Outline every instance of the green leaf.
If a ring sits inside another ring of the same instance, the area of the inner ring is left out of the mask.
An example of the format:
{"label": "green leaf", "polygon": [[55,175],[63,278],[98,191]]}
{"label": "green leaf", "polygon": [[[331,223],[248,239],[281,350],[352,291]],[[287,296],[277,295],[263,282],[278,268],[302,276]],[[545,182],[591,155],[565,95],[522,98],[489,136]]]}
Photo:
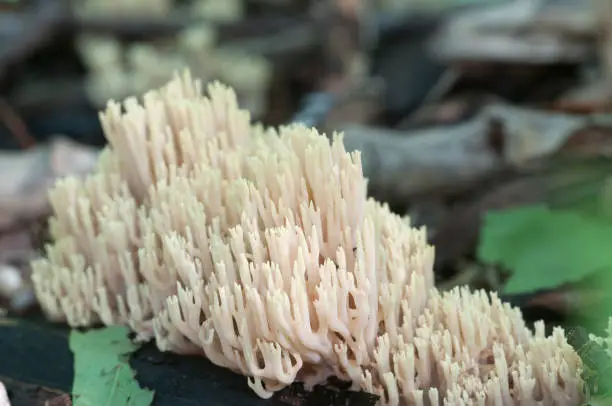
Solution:
{"label": "green leaf", "polygon": [[75,375],[72,389],[74,406],[147,406],[151,404],[154,395],[153,391],[140,388],[128,363],[127,355],[138,348],[128,337],[128,330],[124,327],[115,326],[97,330],[93,330],[83,333],[73,330],[70,336],[69,345],[74,354],[74,363]]}
{"label": "green leaf", "polygon": [[481,261],[503,265],[512,273],[504,289],[504,293],[526,293],[542,289],[553,288],[568,283],[577,282],[588,276],[600,271],[612,269],[612,224],[604,219],[589,216],[573,211],[552,211],[544,206],[530,206],[511,210],[491,212],[486,215],[478,249],[478,256]]}

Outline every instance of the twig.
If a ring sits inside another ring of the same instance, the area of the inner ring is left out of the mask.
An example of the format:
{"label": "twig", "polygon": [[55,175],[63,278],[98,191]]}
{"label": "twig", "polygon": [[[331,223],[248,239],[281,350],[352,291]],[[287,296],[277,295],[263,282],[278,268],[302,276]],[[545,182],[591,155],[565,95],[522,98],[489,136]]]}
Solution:
{"label": "twig", "polygon": [[458,69],[448,68],[444,72],[440,78],[429,92],[428,92],[423,101],[423,104],[433,103],[437,102],[445,96],[459,80],[461,77],[461,73]]}
{"label": "twig", "polygon": [[5,100],[0,98],[0,120],[6,127],[21,148],[28,149],[35,145],[36,141],[31,135],[24,121],[16,112]]}
{"label": "twig", "polygon": [[220,40],[228,40],[240,38],[246,39],[269,34],[273,34],[288,29],[302,26],[306,24],[312,24],[311,18],[307,16],[294,16],[251,18],[237,22],[223,23],[213,22],[199,17],[195,17],[189,13],[179,10],[164,17],[150,17],[130,16],[121,18],[116,16],[95,16],[97,17],[73,16],[67,17],[65,23],[69,29],[78,32],[85,31],[89,33],[112,35],[122,39],[145,38],[174,35],[187,28],[200,24],[212,25],[218,33]]}
{"label": "twig", "polygon": [[436,286],[442,291],[447,291],[457,286],[469,285],[481,274],[479,267],[473,264],[466,266],[454,277],[449,280],[440,283]]}
{"label": "twig", "polygon": [[608,0],[593,0],[595,13],[598,17],[599,29],[599,40],[598,42],[603,72],[608,85],[612,85],[612,7],[612,3]]}

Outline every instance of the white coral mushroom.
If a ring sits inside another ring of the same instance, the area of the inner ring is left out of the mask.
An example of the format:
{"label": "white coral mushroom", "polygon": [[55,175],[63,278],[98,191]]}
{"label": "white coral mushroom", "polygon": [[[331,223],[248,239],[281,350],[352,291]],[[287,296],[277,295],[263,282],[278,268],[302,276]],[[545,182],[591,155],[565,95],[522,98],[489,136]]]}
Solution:
{"label": "white coral mushroom", "polygon": [[50,194],[55,213],[50,226],[55,243],[48,247],[47,258],[33,263],[33,279],[38,299],[49,318],[79,327],[97,322],[129,324],[143,339],[154,337],[161,350],[204,355],[214,363],[250,377],[249,386],[263,398],[299,379],[309,387],[324,382],[331,375],[353,382],[353,386],[380,395],[382,404],[481,405],[575,405],[580,399],[580,361],[559,330],[545,338],[541,324],[534,333],[526,328],[519,311],[481,292],[458,290],[442,295],[433,286],[434,249],[427,244],[425,230],[411,228],[409,220],[393,214],[388,207],[368,198],[359,153],[347,153],[338,134],[331,141],[315,130],[296,125],[274,131],[251,125],[248,113],[238,108],[234,92],[218,83],[208,86],[209,97],[202,96],[200,83],[187,74],[144,96],[142,104],[130,98],[121,105],[111,101],[100,117],[109,145],[100,158],[98,171],[83,181],[71,178],[58,182]]}

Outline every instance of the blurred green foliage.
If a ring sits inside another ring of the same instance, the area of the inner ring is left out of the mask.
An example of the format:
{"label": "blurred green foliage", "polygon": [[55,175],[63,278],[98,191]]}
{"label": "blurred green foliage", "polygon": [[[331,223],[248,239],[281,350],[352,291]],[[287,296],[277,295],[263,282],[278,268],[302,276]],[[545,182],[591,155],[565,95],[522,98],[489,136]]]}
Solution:
{"label": "blurred green foliage", "polygon": [[478,258],[484,262],[499,264],[512,273],[504,288],[504,293],[526,293],[544,289],[554,288],[569,283],[578,282],[595,273],[605,270],[612,270],[612,223],[600,218],[588,216],[577,211],[561,210],[554,211],[544,206],[530,206],[508,210],[488,213],[485,219],[478,251]]}

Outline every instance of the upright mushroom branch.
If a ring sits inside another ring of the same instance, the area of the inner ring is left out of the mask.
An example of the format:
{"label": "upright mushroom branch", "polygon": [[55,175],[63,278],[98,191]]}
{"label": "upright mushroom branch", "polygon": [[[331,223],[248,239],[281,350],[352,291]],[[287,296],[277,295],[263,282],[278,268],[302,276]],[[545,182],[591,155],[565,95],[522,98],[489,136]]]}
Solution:
{"label": "upright mushroom branch", "polygon": [[54,242],[47,249],[47,258],[33,262],[33,279],[38,298],[48,318],[75,326],[87,326],[97,322],[129,325],[141,339],[154,338],[160,350],[203,355],[214,363],[247,376],[250,387],[264,399],[295,381],[303,381],[309,389],[333,376],[352,382],[353,388],[381,395],[381,404],[450,405],[577,405],[581,399],[580,360],[559,329],[547,338],[541,323],[533,333],[526,327],[519,311],[500,301],[496,295],[459,289],[442,295],[433,286],[434,249],[427,244],[425,230],[412,228],[409,220],[392,213],[386,205],[367,198],[360,153],[346,153],[340,134],[329,138],[299,124],[270,130],[250,123],[249,113],[238,108],[234,91],[218,83],[208,85],[208,96],[202,95],[201,84],[185,72],[160,89],[146,94],[141,102],[133,98],[119,104],[111,101],[100,118],[109,144],[102,155],[96,172],[84,180],[70,178],[59,181],[50,193],[55,214],[50,223]]}

